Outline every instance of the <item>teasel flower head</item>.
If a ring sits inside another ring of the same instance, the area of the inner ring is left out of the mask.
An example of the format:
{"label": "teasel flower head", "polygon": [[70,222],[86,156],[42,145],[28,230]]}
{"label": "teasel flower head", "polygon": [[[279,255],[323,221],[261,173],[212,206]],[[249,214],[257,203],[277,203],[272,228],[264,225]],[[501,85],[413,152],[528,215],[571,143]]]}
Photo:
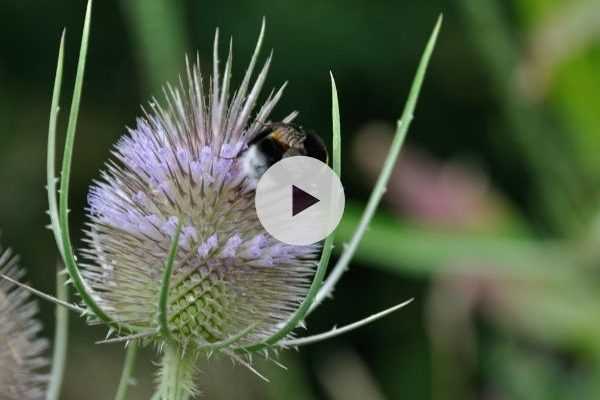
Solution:
{"label": "teasel flower head", "polygon": [[[40,323],[34,318],[38,310],[36,303],[30,299],[30,292],[6,279],[0,279],[0,398],[7,400],[32,400],[45,398],[48,376],[41,372],[48,364],[44,354],[48,346],[47,341],[37,336],[42,328]],[[16,280],[22,279],[24,272],[17,266],[17,258],[13,256],[10,250],[4,251],[0,246],[0,275]]]}
{"label": "teasel flower head", "polygon": [[[410,123],[425,73],[441,24],[440,17],[424,52],[393,142],[364,214],[351,240],[325,280],[326,272],[333,245],[333,234],[327,237],[323,245],[295,246],[279,242],[269,235],[259,222],[254,205],[255,183],[243,166],[241,157],[264,126],[283,92],[284,87],[270,93],[263,105],[256,106],[271,62],[270,56],[252,83],[264,31],[264,22],[255,51],[239,88],[231,91],[232,59],[231,44],[224,68],[219,66],[218,33],[215,40],[212,74],[206,83],[197,61],[195,66],[188,64],[186,77],[175,87],[167,85],[163,105],[154,99],[136,125],[115,146],[112,159],[89,191],[85,262],[77,261],[69,233],[69,181],[91,20],[91,4],[89,0],[86,15],[61,168],[59,190],[55,173],[57,119],[64,57],[64,34],[61,41],[50,116],[47,185],[51,228],[71,282],[86,308],[56,302],[108,326],[118,337],[107,340],[130,342],[122,382],[126,388],[138,340],[156,344],[162,350],[161,379],[156,399],[186,399],[195,392],[193,381],[196,357],[202,350],[223,352],[260,375],[252,366],[252,353],[267,355],[270,349],[296,347],[328,339],[361,327],[402,308],[410,300],[358,321],[323,333],[298,338],[290,337],[310,313],[329,297],[348,266],[381,198]],[[340,120],[337,93],[332,75],[333,169],[339,175],[341,160]],[[291,122],[295,116],[293,112],[282,122]]]}
{"label": "teasel flower head", "polygon": [[[98,304],[114,321],[148,331],[159,331],[157,308],[170,245],[178,241],[169,285],[166,321],[176,342],[191,348],[225,340],[247,329],[247,333],[236,342],[237,346],[259,342],[274,334],[299,306],[309,288],[320,246],[294,246],[277,241],[266,232],[258,220],[254,204],[254,183],[245,175],[240,158],[250,141],[263,127],[281,96],[284,88],[272,92],[261,107],[256,106],[272,60],[269,56],[253,84],[251,80],[263,36],[262,30],[257,47],[239,88],[232,93],[230,86],[232,63],[231,45],[223,72],[219,66],[218,31],[215,39],[212,75],[207,86],[198,62],[192,67],[188,62],[187,77],[177,87],[167,86],[165,104],[153,101],[133,129],[120,139],[113,151],[114,157],[89,192],[89,201],[86,258],[83,275]],[[158,334],[153,338],[160,342],[165,339]]]}

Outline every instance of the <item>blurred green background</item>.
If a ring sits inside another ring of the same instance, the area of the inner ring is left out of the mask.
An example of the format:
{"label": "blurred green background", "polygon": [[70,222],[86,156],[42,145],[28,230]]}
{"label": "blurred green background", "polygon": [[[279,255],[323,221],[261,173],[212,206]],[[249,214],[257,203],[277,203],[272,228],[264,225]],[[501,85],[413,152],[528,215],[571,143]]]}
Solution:
{"label": "blurred green background", "polygon": [[[252,51],[262,16],[267,18],[266,46],[276,51],[267,87],[291,82],[272,118],[300,110],[299,122],[330,140],[329,69],[336,75],[342,112],[343,176],[349,203],[340,229],[338,250],[348,241],[380,168],[425,42],[440,11],[446,18],[408,138],[381,209],[333,298],[308,320],[311,334],[353,321],[414,296],[414,303],[388,318],[334,340],[280,355],[288,372],[262,361],[257,365],[273,382],[265,385],[244,368],[223,359],[200,363],[199,384],[208,399],[435,399],[600,399],[600,23],[600,3],[596,0],[429,0],[424,2],[380,0],[196,1],[170,0],[104,0],[95,2],[89,57],[73,171],[72,220],[74,234],[82,230],[87,188],[110,155],[112,145],[140,113],[140,105],[159,93],[163,82],[177,80],[186,54],[198,53],[203,66],[208,67],[215,28],[234,40],[234,77],[238,82]],[[65,94],[71,91],[85,4],[81,1],[0,0],[0,221],[3,242],[19,252],[33,286],[52,293],[57,253],[47,226],[44,164],[50,99],[60,33],[67,26]],[[122,345],[94,345],[106,332],[74,318],[63,399],[109,399],[115,394],[123,356]],[[131,391],[130,399],[147,399],[153,391],[154,350],[146,349],[137,366],[137,384]],[[53,306],[40,304],[47,337],[53,333]]]}

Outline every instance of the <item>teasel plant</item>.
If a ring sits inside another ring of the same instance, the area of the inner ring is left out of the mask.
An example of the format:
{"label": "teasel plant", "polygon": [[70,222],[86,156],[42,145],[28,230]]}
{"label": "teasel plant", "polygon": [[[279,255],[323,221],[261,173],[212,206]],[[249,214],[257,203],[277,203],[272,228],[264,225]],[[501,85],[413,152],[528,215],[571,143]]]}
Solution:
{"label": "teasel plant", "polygon": [[58,400],[64,372],[68,323],[67,308],[57,308],[53,362],[48,374],[49,361],[47,354],[49,346],[47,340],[39,335],[43,327],[36,317],[38,307],[36,301],[31,299],[31,292],[50,299],[60,304],[67,304],[67,293],[64,275],[60,275],[57,280],[58,289],[56,299],[35,290],[21,282],[25,272],[19,265],[19,258],[9,249],[4,249],[0,245],[0,307],[0,398],[4,400]]}
{"label": "teasel plant", "polygon": [[[220,66],[218,29],[215,36],[212,73],[206,82],[198,62],[187,62],[186,74],[175,86],[165,85],[163,104],[153,98],[134,127],[114,146],[113,157],[89,191],[84,248],[76,258],[69,227],[69,197],[71,166],[89,41],[92,1],[88,1],[59,180],[55,174],[57,126],[63,67],[65,33],[61,39],[50,116],[47,162],[47,185],[51,228],[71,283],[81,301],[79,305],[54,301],[84,316],[90,324],[102,324],[108,328],[107,338],[99,343],[124,342],[127,349],[122,377],[115,398],[125,400],[139,346],[154,346],[162,357],[155,399],[182,400],[198,395],[194,380],[198,358],[204,355],[224,354],[266,380],[253,366],[254,357],[263,357],[276,363],[277,352],[329,339],[370,323],[407,305],[410,300],[347,325],[320,334],[298,337],[296,329],[305,327],[305,320],[331,293],[347,268],[379,204],[410,125],[425,73],[442,23],[440,16],[423,54],[385,164],[371,194],[357,230],[328,275],[327,271],[334,242],[333,233],[321,245],[293,246],[275,240],[261,226],[254,207],[254,188],[240,167],[240,158],[250,141],[269,120],[269,116],[284,92],[285,85],[270,92],[262,106],[256,107],[272,61],[270,55],[253,81],[265,31],[264,19],[251,61],[237,90],[231,91],[232,43],[223,70]],[[331,74],[333,148],[332,168],[339,176],[341,167],[341,134],[339,104],[335,82]],[[291,122],[297,115],[294,111],[283,122]]]}

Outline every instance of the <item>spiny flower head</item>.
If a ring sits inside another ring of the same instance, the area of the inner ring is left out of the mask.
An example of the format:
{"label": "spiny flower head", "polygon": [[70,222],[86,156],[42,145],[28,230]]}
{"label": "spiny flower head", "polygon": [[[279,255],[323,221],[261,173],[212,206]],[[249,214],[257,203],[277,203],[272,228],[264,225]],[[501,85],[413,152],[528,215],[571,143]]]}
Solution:
{"label": "spiny flower head", "polygon": [[[85,253],[90,262],[85,265],[84,275],[98,304],[116,322],[137,327],[144,331],[157,332],[159,326],[157,310],[165,264],[171,245],[180,229],[178,246],[168,296],[167,319],[173,337],[182,345],[201,345],[225,340],[251,327],[236,345],[256,343],[275,333],[297,308],[306,294],[315,265],[319,246],[293,246],[279,242],[267,233],[258,220],[254,204],[255,185],[245,172],[240,158],[252,138],[259,133],[282,94],[284,87],[270,94],[264,104],[253,113],[271,61],[269,57],[252,86],[251,80],[262,38],[262,31],[257,48],[239,88],[230,96],[230,85],[232,58],[231,45],[222,78],[219,65],[218,32],[215,40],[212,76],[207,90],[199,65],[188,66],[186,83],[166,87],[166,105],[153,101],[145,115],[115,146],[113,159],[89,192],[89,220]],[[158,332],[154,339],[161,342]]]}
{"label": "spiny flower head", "polygon": [[[38,371],[49,364],[43,354],[47,348],[47,342],[37,337],[42,325],[33,318],[38,310],[35,302],[31,301],[29,292],[5,279],[0,279],[0,399],[7,400],[32,400],[45,398],[45,390],[47,383],[47,376]],[[0,274],[15,280],[22,278],[24,272],[17,266],[17,259],[11,255],[10,250],[4,251],[0,246]]]}

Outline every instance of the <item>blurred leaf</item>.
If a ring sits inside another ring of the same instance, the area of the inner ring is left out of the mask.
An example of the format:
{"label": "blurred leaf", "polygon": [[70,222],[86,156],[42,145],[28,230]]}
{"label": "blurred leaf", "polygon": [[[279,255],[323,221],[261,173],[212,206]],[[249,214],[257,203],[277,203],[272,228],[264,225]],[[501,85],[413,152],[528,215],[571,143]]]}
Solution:
{"label": "blurred leaf", "polygon": [[[576,260],[576,252],[563,243],[555,241],[538,241],[524,237],[497,236],[447,231],[435,231],[400,223],[395,218],[381,214],[372,220],[367,233],[358,247],[356,258],[368,266],[377,267],[392,272],[415,275],[426,277],[431,274],[454,268],[458,273],[461,267],[466,272],[474,267],[483,272],[487,271],[492,274],[504,274],[525,277],[545,276],[549,279],[562,279],[573,274],[566,268]],[[338,228],[338,243],[344,243],[350,240],[361,215],[360,208],[356,203],[347,202],[344,217]],[[335,251],[342,252],[341,246],[336,246]]]}
{"label": "blurred leaf", "polygon": [[[552,124],[540,108],[533,105],[517,90],[516,69],[520,50],[498,0],[461,0],[459,4],[473,42],[480,54],[483,63],[489,74],[489,78],[498,98],[503,115],[509,126],[506,132],[519,152],[519,156],[527,162],[535,186],[534,209],[538,216],[547,221],[552,230],[565,234],[580,230],[584,221],[589,215],[593,203],[585,191],[589,187],[564,143],[568,142],[556,124]],[[502,142],[508,138],[502,137]]]}
{"label": "blurred leaf", "polygon": [[568,136],[574,144],[573,155],[591,179],[595,179],[596,188],[600,171],[600,162],[596,151],[600,143],[600,118],[596,111],[600,105],[600,79],[597,73],[600,63],[600,56],[597,51],[600,40],[600,3],[596,0],[574,0],[566,2],[540,1],[536,5],[530,0],[522,0],[516,3],[528,21],[527,48],[522,52],[519,69],[520,86],[524,95],[538,102],[549,98],[557,106],[556,111],[563,119],[568,130]]}
{"label": "blurred leaf", "polygon": [[542,353],[531,347],[508,340],[504,340],[492,345],[487,352],[485,371],[495,382],[493,390],[488,390],[489,394],[495,393],[497,395],[516,400],[565,400],[594,399],[599,397],[600,393],[593,383],[594,374],[590,370],[574,368],[570,368],[567,362],[559,357],[548,353]]}
{"label": "blurred leaf", "polygon": [[174,81],[183,70],[185,53],[188,49],[184,14],[181,6],[181,2],[177,0],[155,0],[151,1],[139,0],[121,0],[122,5],[127,21],[140,56],[140,63],[146,76],[147,82],[151,91],[154,96],[160,96],[161,88],[169,81]]}

